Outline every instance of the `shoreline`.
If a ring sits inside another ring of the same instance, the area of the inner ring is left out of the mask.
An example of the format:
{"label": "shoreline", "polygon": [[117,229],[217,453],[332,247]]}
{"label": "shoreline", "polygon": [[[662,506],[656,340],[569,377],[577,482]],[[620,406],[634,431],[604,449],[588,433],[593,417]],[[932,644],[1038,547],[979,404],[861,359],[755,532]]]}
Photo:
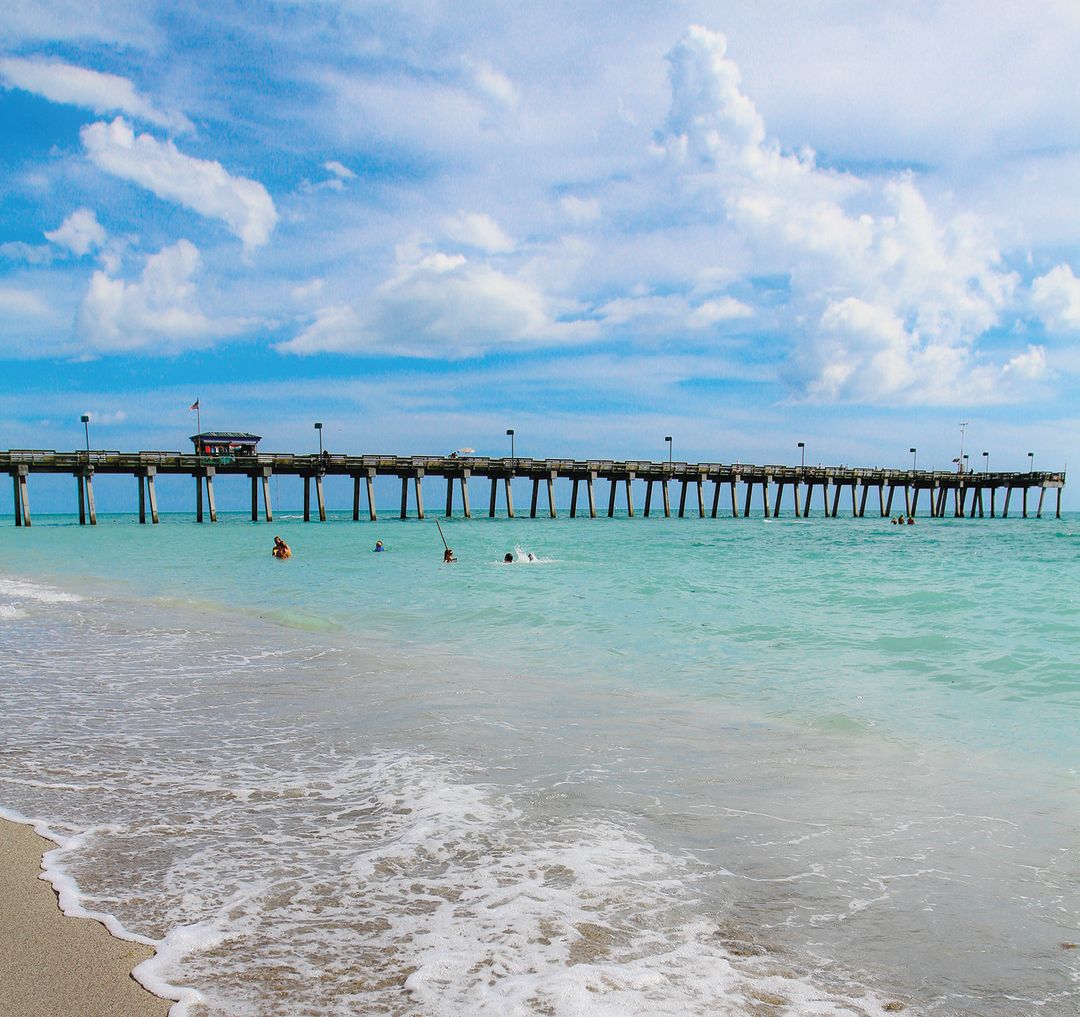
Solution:
{"label": "shoreline", "polygon": [[31,826],[0,817],[0,1009],[8,1017],[69,1017],[74,1011],[85,1017],[166,1017],[173,1002],[153,994],[136,981],[131,971],[154,955],[151,947],[114,937],[101,922],[93,919],[67,916],[60,909],[57,893],[42,876],[43,854],[57,845],[36,833]]}

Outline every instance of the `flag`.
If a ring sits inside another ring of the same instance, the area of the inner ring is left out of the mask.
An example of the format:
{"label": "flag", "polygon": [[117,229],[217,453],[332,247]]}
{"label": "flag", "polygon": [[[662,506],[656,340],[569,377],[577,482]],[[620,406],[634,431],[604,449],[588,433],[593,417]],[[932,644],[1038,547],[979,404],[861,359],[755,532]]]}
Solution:
{"label": "flag", "polygon": [[197,400],[189,407],[189,411],[195,411],[199,410],[199,399],[195,399]]}

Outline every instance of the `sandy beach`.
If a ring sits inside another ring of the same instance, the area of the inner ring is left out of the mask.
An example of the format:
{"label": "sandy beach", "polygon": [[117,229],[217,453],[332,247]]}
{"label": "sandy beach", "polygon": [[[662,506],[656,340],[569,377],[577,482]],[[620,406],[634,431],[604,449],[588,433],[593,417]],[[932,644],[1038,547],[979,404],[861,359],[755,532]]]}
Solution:
{"label": "sandy beach", "polygon": [[152,954],[145,946],[113,938],[98,921],[63,916],[50,883],[40,879],[42,853],[54,846],[27,826],[0,820],[0,1012],[6,1017],[158,1017],[166,1015],[171,1004],[147,992],[130,976],[133,968]]}

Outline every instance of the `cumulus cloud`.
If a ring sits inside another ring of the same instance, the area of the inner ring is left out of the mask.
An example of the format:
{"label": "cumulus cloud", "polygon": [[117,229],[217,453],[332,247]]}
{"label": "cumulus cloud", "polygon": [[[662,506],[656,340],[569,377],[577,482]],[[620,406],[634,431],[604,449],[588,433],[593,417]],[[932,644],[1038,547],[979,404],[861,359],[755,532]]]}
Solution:
{"label": "cumulus cloud", "polygon": [[1080,331],[1080,279],[1076,278],[1069,264],[1060,264],[1033,281],[1031,289],[1033,306],[1045,325],[1052,331]]}
{"label": "cumulus cloud", "polygon": [[605,326],[619,326],[632,325],[635,335],[647,332],[668,334],[685,330],[698,331],[712,328],[724,322],[754,317],[754,309],[733,297],[723,297],[704,300],[695,305],[683,295],[639,295],[617,298],[601,306],[596,312]]}
{"label": "cumulus cloud", "polygon": [[181,240],[149,257],[138,280],[129,282],[99,270],[93,274],[78,315],[78,330],[91,352],[121,352],[137,350],[170,353],[186,348],[210,345],[215,339],[237,333],[251,323],[236,319],[210,319],[197,307],[195,277],[202,264],[197,248],[187,240]]}
{"label": "cumulus cloud", "polygon": [[764,121],[753,102],[742,92],[739,69],[727,56],[724,36],[695,26],[669,54],[672,101],[666,127],[657,148],[692,197],[716,196],[727,220],[767,271],[786,274],[791,282],[791,311],[810,325],[794,322],[798,345],[793,363],[808,394],[814,398],[855,401],[889,398],[904,401],[946,400],[969,390],[975,376],[983,388],[1006,367],[981,364],[975,348],[979,337],[997,324],[1014,297],[1019,278],[1007,271],[988,227],[976,217],[957,215],[941,220],[908,174],[881,183],[818,167],[812,151],[788,152],[768,137]]}
{"label": "cumulus cloud", "polygon": [[491,349],[577,341],[597,335],[596,323],[580,320],[560,321],[558,311],[535,283],[462,256],[433,253],[399,266],[397,272],[377,289],[361,310],[348,305],[330,306],[317,313],[315,320],[295,338],[276,347],[283,352],[304,354],[328,351],[345,352],[380,350],[408,356],[461,357]]}
{"label": "cumulus cloud", "polygon": [[107,238],[106,230],[98,223],[93,210],[83,207],[70,214],[56,230],[44,232],[44,236],[52,243],[65,248],[80,257],[104,245]]}
{"label": "cumulus cloud", "polygon": [[182,114],[162,112],[137,91],[131,81],[121,76],[95,71],[53,59],[6,57],[0,59],[0,75],[7,86],[28,91],[55,103],[79,106],[100,115],[118,111],[138,120],[175,131],[188,131],[192,129],[190,121]]}
{"label": "cumulus cloud", "polygon": [[446,233],[450,238],[466,246],[490,253],[504,253],[513,250],[515,246],[513,239],[505,233],[495,220],[483,213],[469,213],[462,211],[457,215],[443,219],[443,226]]}
{"label": "cumulus cloud", "polygon": [[88,156],[100,169],[144,187],[162,199],[176,202],[207,217],[223,221],[232,233],[242,240],[245,248],[253,249],[266,243],[277,220],[277,213],[272,199],[262,184],[245,178],[232,176],[218,162],[198,159],[182,154],[171,141],[163,142],[148,134],[136,134],[124,118],[118,117],[110,123],[98,122],[82,127],[80,135]]}
{"label": "cumulus cloud", "polygon": [[346,181],[355,179],[357,174],[337,160],[331,160],[323,163],[323,168],[332,174],[341,181]]}

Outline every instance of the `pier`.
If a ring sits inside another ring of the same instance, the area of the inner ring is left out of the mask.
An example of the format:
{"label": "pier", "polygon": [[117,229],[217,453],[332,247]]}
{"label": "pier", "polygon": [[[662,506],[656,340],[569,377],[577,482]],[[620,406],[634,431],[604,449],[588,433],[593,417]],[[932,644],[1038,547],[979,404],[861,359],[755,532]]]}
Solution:
{"label": "pier", "polygon": [[[0,453],[0,466],[13,480],[15,526],[32,526],[29,479],[34,474],[69,474],[75,481],[80,524],[97,525],[93,483],[96,475],[126,475],[133,479],[140,523],[160,523],[155,480],[160,475],[186,475],[193,479],[195,521],[218,521],[214,481],[239,476],[249,479],[251,521],[273,521],[270,480],[274,476],[294,477],[302,484],[304,521],[312,520],[312,486],[318,520],[327,520],[324,480],[328,475],[352,479],[352,520],[360,520],[363,501],[369,520],[376,520],[374,478],[393,477],[400,481],[400,518],[425,518],[423,479],[434,476],[445,482],[445,515],[452,516],[456,488],[464,518],[473,518],[470,484],[489,483],[488,516],[515,517],[511,481],[517,477],[532,481],[528,515],[557,517],[554,484],[558,478],[572,482],[568,516],[598,517],[598,494],[607,494],[606,513],[610,518],[621,505],[629,517],[636,516],[635,490],[644,496],[640,515],[673,515],[673,493],[677,516],[748,518],[755,492],[762,495],[758,517],[778,517],[788,494],[795,517],[848,515],[865,516],[917,515],[922,500],[924,515],[970,519],[1014,515],[1042,517],[1047,490],[1056,492],[1055,517],[1060,518],[1065,472],[967,472],[707,463],[513,458],[263,453],[220,457],[174,452],[12,450]],[[1037,505],[1031,505],[1029,495],[1038,492]]]}

